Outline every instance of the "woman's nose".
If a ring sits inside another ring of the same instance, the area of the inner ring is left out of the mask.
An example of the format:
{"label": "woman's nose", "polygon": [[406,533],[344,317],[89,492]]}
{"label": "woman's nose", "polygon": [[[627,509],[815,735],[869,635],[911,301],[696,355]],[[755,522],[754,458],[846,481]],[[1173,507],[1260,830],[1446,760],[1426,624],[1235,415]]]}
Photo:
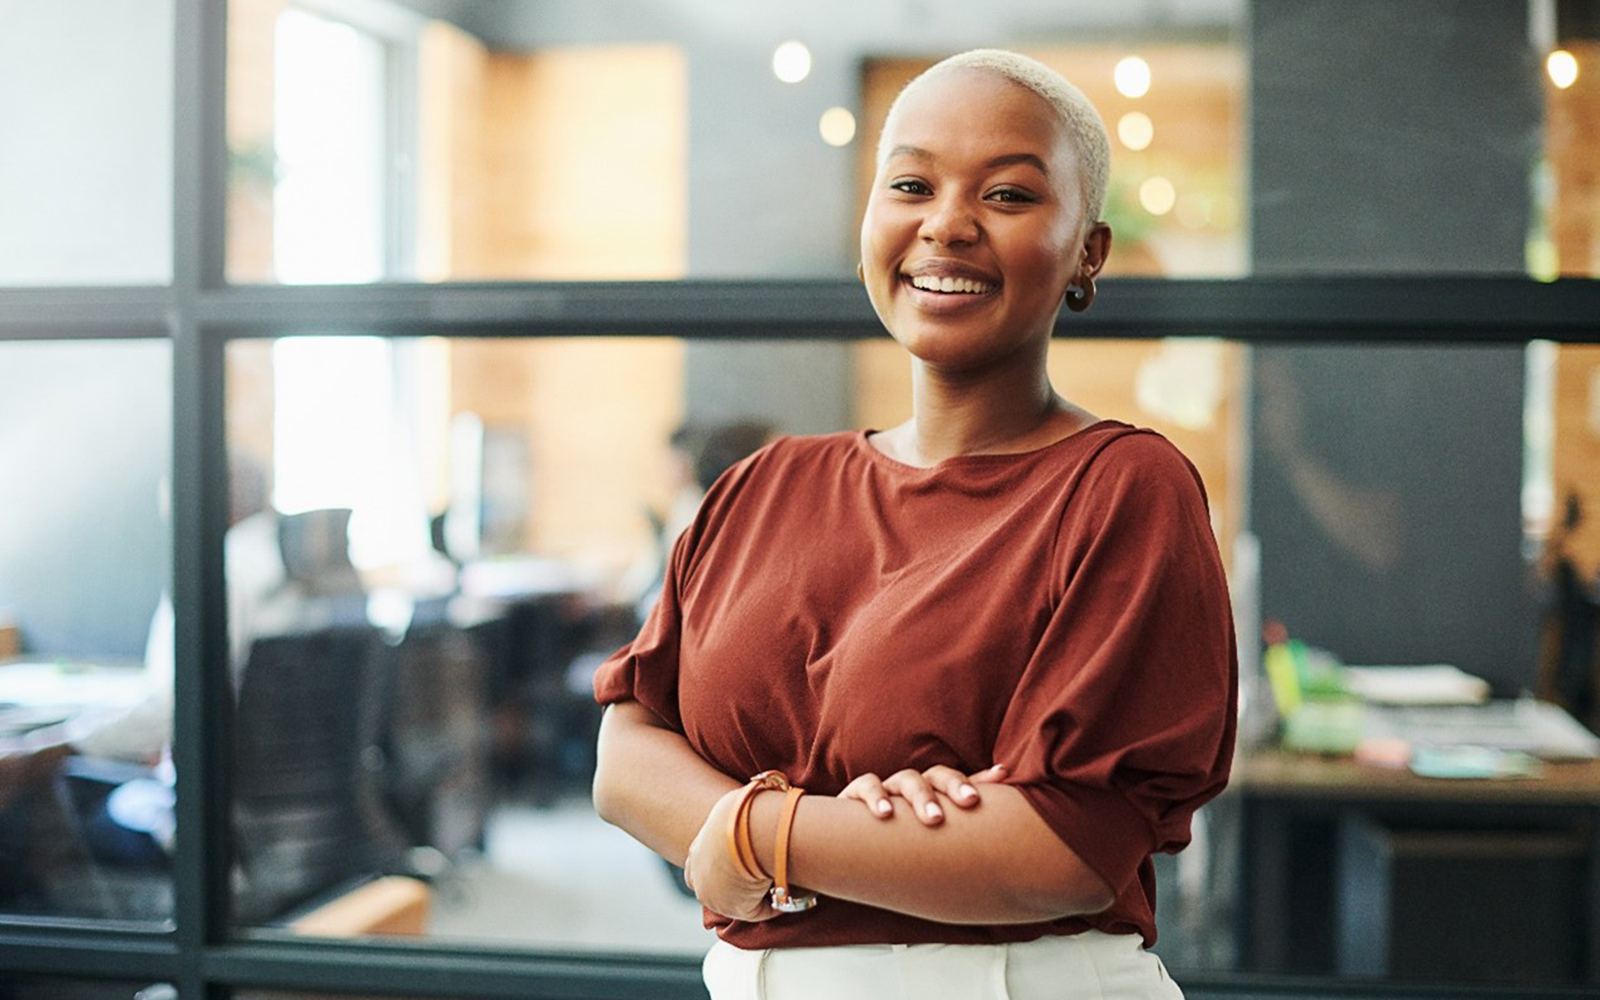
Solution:
{"label": "woman's nose", "polygon": [[929,203],[919,234],[924,239],[936,244],[945,246],[969,244],[977,241],[980,234],[976,216],[964,200],[953,196],[938,199]]}

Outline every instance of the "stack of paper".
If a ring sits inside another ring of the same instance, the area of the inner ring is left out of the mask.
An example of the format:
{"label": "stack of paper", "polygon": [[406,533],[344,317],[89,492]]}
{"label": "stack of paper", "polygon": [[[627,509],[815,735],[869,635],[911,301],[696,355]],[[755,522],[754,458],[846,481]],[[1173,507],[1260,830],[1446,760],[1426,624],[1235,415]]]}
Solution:
{"label": "stack of paper", "polygon": [[1479,704],[1489,700],[1490,688],[1487,682],[1452,665],[1437,664],[1414,666],[1372,666],[1346,667],[1344,673],[1345,685],[1350,692],[1371,703],[1386,705],[1460,705]]}

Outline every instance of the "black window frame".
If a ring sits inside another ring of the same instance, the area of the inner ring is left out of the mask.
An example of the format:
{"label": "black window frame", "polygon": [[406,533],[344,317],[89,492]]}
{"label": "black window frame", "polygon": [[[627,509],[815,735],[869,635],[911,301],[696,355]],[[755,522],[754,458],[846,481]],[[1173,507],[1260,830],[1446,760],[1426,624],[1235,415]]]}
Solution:
{"label": "black window frame", "polygon": [[[0,288],[0,340],[167,339],[173,347],[173,597],[176,615],[175,749],[179,827],[171,930],[0,917],[0,973],[174,983],[181,997],[223,1000],[241,987],[395,996],[480,998],[703,997],[697,960],[632,954],[598,955],[427,945],[234,937],[229,918],[229,827],[233,702],[224,671],[203,668],[227,660],[222,543],[225,526],[224,353],[230,340],[304,334],[475,337],[644,336],[688,339],[875,339],[883,334],[859,286],[850,280],[389,284],[338,286],[229,285],[224,278],[226,151],[224,117],[226,0],[175,0],[173,275],[167,287]],[[1244,343],[1341,342],[1456,344],[1556,342],[1600,344],[1600,280],[1404,275],[1183,280],[1108,279],[1094,309],[1058,329],[1057,336],[1079,338],[1221,337]],[[1184,975],[1185,989],[1194,998],[1309,996],[1367,998],[1587,996],[1581,988],[1450,988],[1210,973]]]}

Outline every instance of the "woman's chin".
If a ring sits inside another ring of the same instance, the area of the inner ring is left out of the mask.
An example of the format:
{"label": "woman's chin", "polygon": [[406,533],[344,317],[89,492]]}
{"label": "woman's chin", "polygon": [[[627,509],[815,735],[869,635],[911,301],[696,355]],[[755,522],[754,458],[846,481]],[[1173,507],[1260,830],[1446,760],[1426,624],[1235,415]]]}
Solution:
{"label": "woman's chin", "polygon": [[1021,344],[1000,342],[991,334],[981,335],[964,331],[916,329],[892,333],[893,337],[916,362],[932,370],[947,373],[977,373],[1003,366],[1018,357]]}

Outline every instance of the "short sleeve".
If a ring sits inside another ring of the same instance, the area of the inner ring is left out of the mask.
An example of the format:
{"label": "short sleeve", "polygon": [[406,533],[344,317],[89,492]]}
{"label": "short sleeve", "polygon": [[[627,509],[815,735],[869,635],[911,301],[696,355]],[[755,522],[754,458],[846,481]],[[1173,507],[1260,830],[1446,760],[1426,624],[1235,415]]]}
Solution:
{"label": "short sleeve", "polygon": [[680,535],[672,548],[660,595],[636,637],[602,662],[594,675],[595,699],[602,705],[631,700],[639,702],[676,729],[683,729],[678,700],[679,654],[682,619],[680,593],[695,529],[691,527]]}
{"label": "short sleeve", "polygon": [[1157,434],[1136,432],[1114,440],[1092,459],[1065,506],[1053,566],[1061,589],[1040,642],[1003,717],[994,755],[1042,818],[1120,897],[1150,853],[1179,851],[1189,840],[1192,813],[1224,788],[1233,753],[1237,694],[1236,649],[1225,581],[1198,474],[1176,449]]}

